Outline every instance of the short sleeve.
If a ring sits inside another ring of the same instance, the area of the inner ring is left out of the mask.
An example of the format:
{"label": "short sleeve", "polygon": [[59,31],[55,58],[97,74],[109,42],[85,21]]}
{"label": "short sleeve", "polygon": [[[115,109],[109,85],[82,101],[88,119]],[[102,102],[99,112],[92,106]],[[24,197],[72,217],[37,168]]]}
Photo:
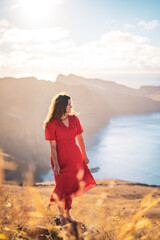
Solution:
{"label": "short sleeve", "polygon": [[75,117],[77,130],[77,135],[81,134],[83,131],[84,133],[84,131],[78,118],[78,117],[74,115]]}
{"label": "short sleeve", "polygon": [[50,123],[45,127],[45,140],[56,140],[56,127],[54,122]]}

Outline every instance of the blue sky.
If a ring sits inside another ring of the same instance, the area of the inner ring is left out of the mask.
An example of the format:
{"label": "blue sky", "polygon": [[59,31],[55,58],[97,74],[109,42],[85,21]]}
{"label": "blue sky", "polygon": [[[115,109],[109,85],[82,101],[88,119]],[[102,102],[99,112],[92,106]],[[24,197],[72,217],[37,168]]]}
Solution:
{"label": "blue sky", "polygon": [[90,77],[96,77],[113,80],[116,78],[130,78],[135,75],[142,79],[148,76],[153,79],[159,78],[160,68],[160,43],[159,39],[160,33],[160,0],[136,0],[132,1],[122,0],[40,0],[0,0],[0,56],[0,76],[29,76],[33,75],[40,78],[48,78],[54,81],[58,73],[68,74],[73,73],[83,76]]}

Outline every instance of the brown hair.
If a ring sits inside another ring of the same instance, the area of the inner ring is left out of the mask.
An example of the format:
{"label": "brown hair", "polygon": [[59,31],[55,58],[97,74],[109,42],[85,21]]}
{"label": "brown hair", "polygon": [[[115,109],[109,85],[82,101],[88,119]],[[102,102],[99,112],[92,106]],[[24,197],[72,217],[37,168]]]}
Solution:
{"label": "brown hair", "polygon": [[[49,110],[45,120],[43,123],[43,127],[45,128],[48,124],[50,122],[58,117],[60,119],[62,115],[66,113],[66,108],[68,104],[68,100],[72,98],[67,94],[64,92],[63,92],[58,94],[54,97],[53,97],[49,106]],[[71,113],[68,115],[72,115]],[[72,110],[71,111],[72,113]]]}

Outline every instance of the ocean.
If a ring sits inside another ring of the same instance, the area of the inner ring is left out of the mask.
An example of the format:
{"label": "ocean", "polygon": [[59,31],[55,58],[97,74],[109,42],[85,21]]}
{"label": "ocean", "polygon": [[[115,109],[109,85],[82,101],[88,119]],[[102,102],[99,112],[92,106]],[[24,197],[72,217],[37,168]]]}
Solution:
{"label": "ocean", "polygon": [[160,112],[155,113],[138,115],[121,116],[114,117],[110,120],[108,125],[99,131],[96,137],[97,139],[97,144],[89,149],[87,152],[90,160],[90,165],[94,168],[99,167],[99,171],[98,171],[92,175],[96,178],[109,178],[118,179],[137,182],[142,183],[160,185]]}
{"label": "ocean", "polygon": [[[110,179],[117,179],[142,183],[154,185],[160,185],[160,112],[156,113],[136,115],[119,116],[111,118],[108,124],[102,129],[98,132],[96,136],[96,140],[97,144],[88,149],[87,150],[87,154],[90,161],[89,166],[90,170],[95,168],[99,169],[97,172],[93,173],[94,178],[103,179],[103,178]],[[44,181],[53,180],[53,173],[51,169],[48,174],[42,176]]]}

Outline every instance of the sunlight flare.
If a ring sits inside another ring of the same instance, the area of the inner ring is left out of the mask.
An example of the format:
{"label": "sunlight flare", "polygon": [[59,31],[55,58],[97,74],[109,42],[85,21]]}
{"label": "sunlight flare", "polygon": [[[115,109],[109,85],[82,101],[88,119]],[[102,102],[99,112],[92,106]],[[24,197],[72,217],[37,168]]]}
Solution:
{"label": "sunlight flare", "polygon": [[21,8],[28,18],[34,21],[40,21],[42,18],[47,17],[50,12],[51,8],[54,3],[54,1],[50,0],[33,0],[35,1],[29,0],[21,0],[20,3]]}

